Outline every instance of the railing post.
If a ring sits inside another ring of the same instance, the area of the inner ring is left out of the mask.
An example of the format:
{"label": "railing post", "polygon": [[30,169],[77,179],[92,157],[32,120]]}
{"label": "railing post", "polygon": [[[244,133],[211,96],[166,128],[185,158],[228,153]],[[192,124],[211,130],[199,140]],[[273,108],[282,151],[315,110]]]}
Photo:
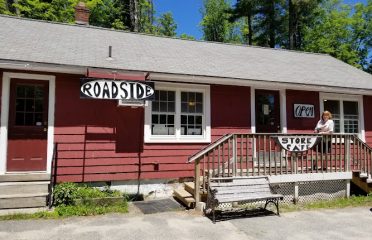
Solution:
{"label": "railing post", "polygon": [[197,206],[200,201],[200,190],[199,192],[200,184],[200,159],[196,159],[198,160],[195,160],[195,166],[194,164],[195,170],[195,183],[194,187],[195,206]]}
{"label": "railing post", "polygon": [[237,156],[237,137],[235,133],[233,136],[232,150],[234,151],[232,151],[233,157],[233,161],[232,170],[233,176],[236,176],[236,172]]}
{"label": "railing post", "polygon": [[349,172],[351,168],[350,163],[351,165],[350,156],[350,136],[345,136],[345,172]]}

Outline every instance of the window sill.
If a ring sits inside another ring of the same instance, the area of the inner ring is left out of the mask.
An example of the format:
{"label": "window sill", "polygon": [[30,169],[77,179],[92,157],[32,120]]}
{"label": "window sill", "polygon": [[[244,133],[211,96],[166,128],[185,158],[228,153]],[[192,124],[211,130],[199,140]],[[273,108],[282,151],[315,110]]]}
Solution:
{"label": "window sill", "polygon": [[144,143],[211,143],[211,139],[207,137],[208,138],[202,137],[193,137],[183,138],[169,137],[163,136],[155,137],[153,136],[149,138],[144,140]]}

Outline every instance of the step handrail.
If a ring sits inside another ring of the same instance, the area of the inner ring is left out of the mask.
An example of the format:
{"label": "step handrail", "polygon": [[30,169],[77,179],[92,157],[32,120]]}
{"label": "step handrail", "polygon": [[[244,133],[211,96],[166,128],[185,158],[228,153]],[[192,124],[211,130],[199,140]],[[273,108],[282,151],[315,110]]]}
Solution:
{"label": "step handrail", "polygon": [[215,148],[219,145],[227,140],[233,136],[235,134],[226,134],[217,140],[213,143],[207,146],[198,152],[193,155],[189,157],[187,162],[190,163],[195,161],[196,160],[197,160],[204,155]]}
{"label": "step handrail", "polygon": [[53,146],[53,151],[51,167],[50,180],[48,191],[48,205],[49,209],[52,208],[53,202],[53,191],[56,184],[57,176],[58,155],[58,143],[55,143]]}

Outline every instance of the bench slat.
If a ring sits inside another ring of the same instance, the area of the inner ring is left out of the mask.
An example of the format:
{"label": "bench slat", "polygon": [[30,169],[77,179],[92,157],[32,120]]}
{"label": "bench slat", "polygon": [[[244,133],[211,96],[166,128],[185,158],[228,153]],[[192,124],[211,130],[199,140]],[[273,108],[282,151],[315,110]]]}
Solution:
{"label": "bench slat", "polygon": [[270,189],[269,185],[250,185],[238,186],[234,186],[230,185],[232,186],[213,186],[209,187],[212,189],[216,189],[218,191],[223,190],[229,190],[233,191],[235,189],[248,189],[255,190],[266,189],[270,190]]}
{"label": "bench slat", "polygon": [[272,194],[270,195],[248,195],[250,196],[244,195],[236,195],[224,197],[221,197],[217,196],[216,199],[217,199],[219,203],[235,202],[244,201],[257,200],[262,200],[278,198],[282,198],[283,196],[279,194]]}
{"label": "bench slat", "polygon": [[248,194],[255,194],[253,193],[262,194],[272,194],[272,192],[268,190],[249,190],[237,189],[233,191],[224,190],[216,192],[215,195],[233,194],[243,193]]}

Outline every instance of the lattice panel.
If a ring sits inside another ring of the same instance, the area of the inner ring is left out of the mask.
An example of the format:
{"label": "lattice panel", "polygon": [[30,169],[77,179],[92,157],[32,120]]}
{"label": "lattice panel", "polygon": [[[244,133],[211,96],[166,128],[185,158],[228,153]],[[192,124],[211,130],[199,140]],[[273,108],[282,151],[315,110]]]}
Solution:
{"label": "lattice panel", "polygon": [[[299,196],[298,203],[312,202],[322,200],[329,200],[337,198],[341,198],[345,196],[346,192],[346,182],[343,180],[339,180],[335,181],[327,181],[309,182],[305,182],[299,183]],[[279,194],[282,194],[284,197],[280,204],[293,204],[294,196],[294,183],[283,183],[279,184],[272,184],[273,189]],[[235,204],[229,203],[224,203],[219,205],[217,209],[224,210],[233,210],[236,208],[244,208],[248,209],[255,208],[262,206],[263,207],[266,201],[247,201],[245,202],[240,202]]]}
{"label": "lattice panel", "polygon": [[331,200],[337,198],[341,198],[345,196],[346,194],[346,184],[344,180],[339,180],[335,181],[330,181],[308,182],[304,182],[299,184],[299,203],[304,202],[310,202],[322,200]]}
{"label": "lattice panel", "polygon": [[289,204],[293,204],[294,194],[294,183],[283,183],[281,184],[272,184],[273,189],[279,194],[282,194],[284,197],[282,201],[280,201],[280,203]]}

